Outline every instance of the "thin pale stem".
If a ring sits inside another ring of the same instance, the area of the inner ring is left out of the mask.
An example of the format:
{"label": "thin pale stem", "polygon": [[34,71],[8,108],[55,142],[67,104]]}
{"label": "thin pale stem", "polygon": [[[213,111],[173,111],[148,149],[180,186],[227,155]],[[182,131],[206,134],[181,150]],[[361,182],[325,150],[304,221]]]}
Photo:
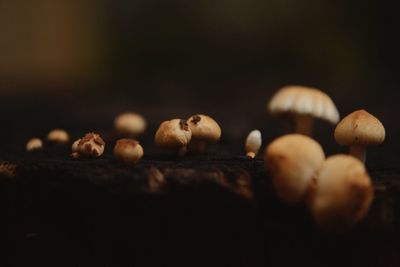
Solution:
{"label": "thin pale stem", "polygon": [[364,163],[366,162],[366,150],[365,146],[352,146],[351,145],[349,154],[359,159]]}
{"label": "thin pale stem", "polygon": [[297,115],[295,119],[296,129],[296,133],[303,134],[303,135],[312,136],[312,132],[314,124],[314,119],[312,116],[306,115]]}

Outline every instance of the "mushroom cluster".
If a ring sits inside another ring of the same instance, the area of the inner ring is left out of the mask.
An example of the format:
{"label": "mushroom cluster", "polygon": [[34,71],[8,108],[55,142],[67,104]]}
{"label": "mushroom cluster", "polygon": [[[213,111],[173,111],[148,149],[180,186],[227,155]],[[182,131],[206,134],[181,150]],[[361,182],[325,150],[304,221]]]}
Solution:
{"label": "mushroom cluster", "polygon": [[188,120],[176,119],[163,122],[158,129],[155,136],[155,144],[161,148],[177,151],[179,156],[183,156],[188,152],[195,154],[200,154],[205,152],[207,145],[219,141],[221,137],[221,128],[215,120],[206,115],[193,115]]}

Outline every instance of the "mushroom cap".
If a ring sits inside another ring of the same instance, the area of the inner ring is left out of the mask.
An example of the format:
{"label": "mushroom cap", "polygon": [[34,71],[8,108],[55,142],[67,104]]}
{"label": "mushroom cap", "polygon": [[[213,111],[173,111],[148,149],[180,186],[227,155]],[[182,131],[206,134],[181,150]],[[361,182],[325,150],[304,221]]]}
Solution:
{"label": "mushroom cap", "polygon": [[131,139],[121,139],[117,141],[113,151],[114,152],[114,156],[118,159],[129,165],[133,165],[137,163],[143,156],[144,153],[143,148],[138,141]]}
{"label": "mushroom cap", "polygon": [[139,114],[131,112],[126,112],[128,113],[123,113],[117,116],[114,121],[114,126],[116,130],[119,134],[136,136],[142,134],[146,129],[147,125],[146,121],[143,116]]}
{"label": "mushroom cap", "polygon": [[334,136],[337,143],[341,145],[351,146],[354,145],[360,145],[364,146],[369,145],[375,145],[383,143],[385,139],[385,129],[381,122],[375,117],[366,111],[364,110],[358,110],[344,117],[341,122],[337,126],[335,130]]}
{"label": "mushroom cap", "polygon": [[216,142],[220,140],[222,131],[220,127],[216,121],[210,117],[206,115],[199,114],[191,117],[187,120],[189,126],[192,132],[192,138],[198,140],[203,141],[208,143],[212,143]]}
{"label": "mushroom cap", "polygon": [[[74,153],[77,153],[82,156],[93,157],[100,157],[104,152],[105,147],[105,143],[104,141],[99,134],[93,133],[87,133],[84,137],[74,142],[73,146],[72,144],[72,149]],[[74,144],[77,142],[77,145]]]}
{"label": "mushroom cap", "polygon": [[69,135],[65,130],[61,129],[53,129],[53,130],[49,132],[47,136],[47,140],[51,142],[62,143],[68,143],[69,141]]}
{"label": "mushroom cap", "polygon": [[172,149],[186,147],[189,143],[192,137],[192,133],[186,121],[179,119],[171,119],[173,120],[166,121],[162,123],[156,133],[155,137],[155,141],[156,145],[162,148]]}
{"label": "mushroom cap", "polygon": [[312,116],[329,122],[335,124],[339,121],[340,117],[338,110],[330,97],[325,93],[320,90],[313,88],[301,86],[286,86],[279,90],[272,98],[269,102],[268,107],[269,112],[274,115],[288,114],[295,114]]}
{"label": "mushroom cap", "polygon": [[41,139],[39,138],[33,138],[29,140],[26,145],[26,150],[29,151],[38,150],[43,148],[43,143]]}
{"label": "mushroom cap", "polygon": [[272,182],[278,196],[283,200],[289,203],[295,203],[303,200],[311,180],[316,174],[317,170],[321,167],[325,159],[325,155],[321,145],[311,138],[300,134],[290,134],[278,138],[268,145],[265,151],[265,156],[264,156],[266,167],[271,173],[272,177]]}
{"label": "mushroom cap", "polygon": [[314,180],[310,187],[309,198],[308,205],[318,225],[327,230],[339,230],[349,227],[363,219],[366,215],[372,202],[374,193],[371,181],[363,163],[358,159],[348,155],[337,155],[327,158],[319,171],[318,175]]}

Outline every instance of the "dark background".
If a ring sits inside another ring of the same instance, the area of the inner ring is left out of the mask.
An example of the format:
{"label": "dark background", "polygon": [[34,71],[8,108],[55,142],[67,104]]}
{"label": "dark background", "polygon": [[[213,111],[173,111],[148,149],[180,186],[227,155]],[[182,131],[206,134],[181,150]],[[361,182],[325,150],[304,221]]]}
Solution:
{"label": "dark background", "polygon": [[[131,110],[139,112],[148,118],[153,132],[162,120],[174,117],[186,117],[196,113],[206,113],[215,117],[223,127],[225,140],[231,152],[241,153],[244,136],[253,128],[260,128],[268,140],[284,131],[277,122],[266,115],[265,105],[270,96],[280,87],[289,84],[298,84],[314,86],[327,92],[335,101],[342,116],[358,108],[365,108],[383,121],[387,129],[389,143],[397,135],[399,52],[399,36],[397,26],[395,1],[331,1],[309,0],[302,1],[260,0],[185,1],[179,0],[94,1],[40,0],[35,2],[19,0],[0,2],[0,94],[3,147],[23,146],[27,138],[44,135],[53,127],[65,128],[77,137],[90,130],[111,129],[114,116],[122,111]],[[320,122],[317,136],[324,145],[333,145],[331,133],[333,128]],[[147,151],[154,149],[149,142]]]}

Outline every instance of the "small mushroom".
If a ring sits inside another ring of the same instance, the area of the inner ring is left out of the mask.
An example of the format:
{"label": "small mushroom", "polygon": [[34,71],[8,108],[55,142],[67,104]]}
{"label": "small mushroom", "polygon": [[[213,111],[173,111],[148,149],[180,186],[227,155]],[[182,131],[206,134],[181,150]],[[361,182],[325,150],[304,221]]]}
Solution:
{"label": "small mushroom", "polygon": [[306,136],[298,134],[290,134],[278,138],[268,145],[265,151],[265,156],[264,156],[266,168],[270,171],[272,178],[272,183],[279,198],[288,203],[297,203],[305,199],[306,193],[311,180],[315,176],[317,171],[322,165],[325,159],[325,155],[323,150],[319,143],[312,139]]}
{"label": "small mushroom", "polygon": [[131,112],[126,112],[128,113],[123,113],[116,117],[114,121],[114,126],[117,133],[121,135],[128,136],[136,137],[144,133],[146,129],[147,125],[146,120],[139,114]]}
{"label": "small mushroom", "polygon": [[344,118],[336,127],[334,135],[335,139],[338,144],[346,146],[350,146],[350,154],[358,158],[365,163],[366,159],[366,147],[370,145],[378,145],[384,142],[385,138],[385,129],[381,122],[375,117],[366,111],[364,110],[357,110]]}
{"label": "small mushroom", "polygon": [[320,90],[313,88],[301,86],[286,86],[279,90],[272,98],[269,102],[268,107],[269,112],[273,115],[289,115],[294,121],[296,129],[295,132],[306,135],[311,135],[315,117],[329,122],[336,125],[340,118],[339,114],[335,105],[330,97]]}
{"label": "small mushroom", "polygon": [[246,140],[245,146],[246,152],[247,157],[254,158],[255,158],[258,153],[260,148],[262,144],[262,136],[260,131],[258,130],[253,130],[248,136]]}
{"label": "small mushroom", "polygon": [[115,158],[116,158],[121,161],[128,165],[134,166],[143,156],[144,153],[143,148],[138,141],[131,139],[121,139],[117,141],[113,151],[114,153]]}
{"label": "small mushroom", "polygon": [[29,151],[39,150],[43,148],[43,143],[41,139],[39,138],[33,138],[29,140],[26,145],[26,150]]}
{"label": "small mushroom", "polygon": [[50,142],[62,144],[68,143],[70,139],[69,135],[65,130],[61,129],[55,129],[51,131],[50,131],[47,136],[47,140]]}
{"label": "small mushroom", "polygon": [[192,139],[189,145],[189,151],[195,153],[204,153],[207,145],[211,143],[215,143],[219,141],[221,137],[221,128],[215,120],[208,116],[199,114],[200,115],[195,115],[189,118],[187,121],[192,132]]}
{"label": "small mushroom", "polygon": [[311,184],[309,190],[308,205],[313,216],[320,227],[325,230],[336,231],[342,231],[354,225],[363,219],[367,214],[373,200],[374,193],[371,181],[363,163],[358,159],[348,155],[337,155],[327,158]]}
{"label": "small mushroom", "polygon": [[172,150],[176,150],[180,156],[184,156],[187,151],[187,147],[192,137],[192,133],[186,121],[179,119],[171,119],[173,120],[166,121],[162,123],[156,133],[155,137],[155,141],[156,145],[162,148]]}
{"label": "small mushroom", "polygon": [[75,141],[72,146],[72,156],[73,158],[77,158],[81,156],[88,157],[100,157],[104,152],[105,147],[105,143],[104,141],[99,134],[93,133],[88,133],[82,138]]}

